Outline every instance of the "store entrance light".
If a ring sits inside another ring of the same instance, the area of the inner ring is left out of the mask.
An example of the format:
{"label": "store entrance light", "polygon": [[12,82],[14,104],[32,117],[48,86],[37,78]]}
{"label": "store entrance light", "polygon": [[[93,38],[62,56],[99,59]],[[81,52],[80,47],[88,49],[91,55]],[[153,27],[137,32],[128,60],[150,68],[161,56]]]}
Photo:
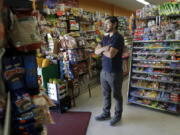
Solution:
{"label": "store entrance light", "polygon": [[145,5],[149,5],[150,3],[144,0],[136,0],[136,1],[141,3]]}

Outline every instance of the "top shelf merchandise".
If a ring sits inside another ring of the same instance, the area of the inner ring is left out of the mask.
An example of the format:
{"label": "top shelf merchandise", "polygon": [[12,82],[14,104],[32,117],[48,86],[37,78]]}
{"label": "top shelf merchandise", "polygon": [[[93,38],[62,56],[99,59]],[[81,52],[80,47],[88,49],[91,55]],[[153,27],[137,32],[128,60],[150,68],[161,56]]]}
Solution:
{"label": "top shelf merchandise", "polygon": [[134,41],[150,42],[154,41],[153,42],[159,41],[157,42],[173,42],[177,40],[179,41],[180,39],[180,26],[179,28],[180,22],[180,16],[168,17],[170,16],[164,16],[162,17],[154,17],[157,19],[147,20],[146,19],[140,20],[136,20],[136,29],[134,35]]}
{"label": "top shelf merchandise", "polygon": [[[156,11],[158,6],[153,6],[150,8],[149,6],[149,14],[145,13],[139,17],[144,19],[137,19],[136,29],[134,35],[134,40],[132,50],[131,70],[130,77],[128,98],[128,102],[151,108],[167,112],[178,114],[180,113],[180,47],[179,28],[180,30],[179,16],[170,17],[169,15],[176,13],[164,14],[166,15],[162,17],[153,17],[159,15]],[[169,3],[167,4],[163,4],[170,8],[170,4],[175,4],[173,3]],[[171,12],[166,7],[163,12]]]}
{"label": "top shelf merchandise", "polygon": [[180,12],[180,2],[176,1],[178,2],[167,2],[161,5],[148,5],[146,6],[142,9],[137,10],[136,13],[136,17],[139,19],[146,19],[144,20],[148,19],[146,20],[156,19],[156,16],[167,16],[171,17],[175,16],[179,16]]}

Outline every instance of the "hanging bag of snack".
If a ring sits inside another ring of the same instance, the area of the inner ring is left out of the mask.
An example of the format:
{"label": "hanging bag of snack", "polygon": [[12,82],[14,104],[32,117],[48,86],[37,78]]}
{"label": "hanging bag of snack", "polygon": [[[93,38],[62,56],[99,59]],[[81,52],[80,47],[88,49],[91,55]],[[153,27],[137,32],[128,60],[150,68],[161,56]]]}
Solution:
{"label": "hanging bag of snack", "polygon": [[41,46],[42,42],[39,30],[38,29],[38,24],[35,16],[26,14],[12,14],[12,26],[9,32],[10,40],[11,38],[12,43],[17,50],[22,51],[30,51],[35,50]]}

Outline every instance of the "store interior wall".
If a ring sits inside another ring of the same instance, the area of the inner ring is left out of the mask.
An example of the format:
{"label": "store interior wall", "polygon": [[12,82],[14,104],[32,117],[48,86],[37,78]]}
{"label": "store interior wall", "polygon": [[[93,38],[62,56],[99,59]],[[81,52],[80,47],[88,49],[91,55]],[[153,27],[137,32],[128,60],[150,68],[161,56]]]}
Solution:
{"label": "store interior wall", "polygon": [[133,13],[133,11],[129,10],[127,10],[123,8],[116,6],[114,6],[114,14],[112,15],[117,16],[128,16],[128,17],[132,15]]}
{"label": "store interior wall", "polygon": [[108,15],[121,16],[128,16],[132,15],[133,11],[128,10],[114,5],[107,3],[97,0],[79,0],[79,7],[84,9],[88,11],[94,12],[95,11],[99,11],[104,13],[105,11]]}

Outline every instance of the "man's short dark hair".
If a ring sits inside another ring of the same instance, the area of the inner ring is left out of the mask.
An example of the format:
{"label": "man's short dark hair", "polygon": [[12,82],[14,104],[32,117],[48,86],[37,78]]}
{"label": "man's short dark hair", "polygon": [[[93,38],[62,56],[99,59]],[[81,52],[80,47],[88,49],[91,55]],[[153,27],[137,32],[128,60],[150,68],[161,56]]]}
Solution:
{"label": "man's short dark hair", "polygon": [[113,16],[110,16],[105,19],[106,20],[110,20],[111,23],[114,24],[116,23],[117,24],[116,29],[118,29],[118,25],[119,21],[118,21],[117,17]]}

